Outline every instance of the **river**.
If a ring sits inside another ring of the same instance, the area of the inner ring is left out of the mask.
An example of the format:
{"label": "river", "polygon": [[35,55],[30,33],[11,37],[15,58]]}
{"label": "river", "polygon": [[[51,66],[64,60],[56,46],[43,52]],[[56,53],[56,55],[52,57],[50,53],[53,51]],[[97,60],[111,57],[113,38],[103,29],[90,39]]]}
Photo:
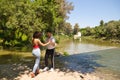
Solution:
{"label": "river", "polygon": [[[65,52],[69,53],[69,56],[61,57],[58,58],[67,66],[65,67],[75,70],[79,72],[86,73],[92,73],[101,77],[102,78],[104,78],[106,80],[120,80],[120,49],[120,45],[118,44],[111,43],[107,41],[94,40],[86,39],[82,39],[78,40],[70,40],[63,42],[60,43],[56,51],[61,52]],[[13,56],[11,55],[5,56],[1,56],[8,53],[14,53],[14,51],[12,51],[0,50],[0,60],[3,60],[0,63],[0,64],[7,63],[7,61],[10,62],[12,62],[6,59],[10,57],[8,56]],[[31,56],[31,52],[21,52],[25,55],[24,53],[28,53],[30,57]],[[19,58],[21,58],[16,55],[18,57],[16,58],[13,57],[11,58],[18,60],[17,58]],[[20,51],[19,53],[21,53]]]}
{"label": "river", "polygon": [[62,58],[61,61],[63,61],[64,65],[65,63],[67,67],[71,69],[85,73],[90,73],[94,72],[95,75],[97,75],[106,80],[120,80],[120,75],[119,77],[120,73],[120,46],[119,44],[115,44],[107,41],[93,40],[82,39],[80,40],[71,40],[61,44],[64,44],[62,48],[62,51],[65,51],[69,53],[69,56],[67,57]]}

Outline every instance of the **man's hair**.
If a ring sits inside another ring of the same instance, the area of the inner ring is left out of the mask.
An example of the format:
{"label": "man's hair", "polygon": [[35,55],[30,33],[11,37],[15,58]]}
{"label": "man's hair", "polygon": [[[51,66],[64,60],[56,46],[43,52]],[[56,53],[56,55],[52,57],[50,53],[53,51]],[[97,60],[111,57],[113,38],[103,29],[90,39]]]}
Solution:
{"label": "man's hair", "polygon": [[46,32],[52,33],[52,31],[50,30],[46,30]]}

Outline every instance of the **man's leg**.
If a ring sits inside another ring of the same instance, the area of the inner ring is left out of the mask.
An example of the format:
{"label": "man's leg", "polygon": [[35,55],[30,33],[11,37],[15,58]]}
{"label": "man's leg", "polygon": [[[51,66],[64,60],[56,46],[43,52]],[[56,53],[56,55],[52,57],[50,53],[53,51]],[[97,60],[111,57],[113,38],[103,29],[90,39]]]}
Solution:
{"label": "man's leg", "polygon": [[50,51],[46,50],[45,57],[45,68],[42,70],[44,71],[48,70],[48,64],[49,52]]}
{"label": "man's leg", "polygon": [[50,53],[51,61],[51,70],[49,71],[53,71],[54,69],[54,49],[52,49]]}
{"label": "man's leg", "polygon": [[53,48],[51,55],[51,67],[54,68],[54,50]]}

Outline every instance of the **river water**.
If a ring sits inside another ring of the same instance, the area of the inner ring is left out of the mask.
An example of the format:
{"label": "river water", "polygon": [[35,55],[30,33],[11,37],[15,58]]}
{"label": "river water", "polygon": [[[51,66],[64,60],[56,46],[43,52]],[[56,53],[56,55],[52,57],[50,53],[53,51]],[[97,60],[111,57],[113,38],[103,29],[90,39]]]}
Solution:
{"label": "river water", "polygon": [[[93,40],[85,39],[82,39],[78,40],[70,40],[63,42],[60,43],[56,51],[61,52],[66,52],[70,55],[69,56],[61,57],[58,58],[65,63],[66,67],[67,67],[74,70],[84,73],[90,73],[94,72],[94,74],[100,76],[100,77],[105,79],[106,80],[120,80],[120,49],[120,45],[118,44],[111,43],[107,41]],[[17,58],[12,57],[15,55],[2,56],[2,54],[11,53],[15,53],[12,51],[0,50],[0,61],[1,59],[3,64],[4,63],[9,62],[9,58],[8,60],[6,59],[10,57],[17,60],[18,60],[19,57],[16,54]],[[28,53],[31,57],[31,52],[29,52]],[[24,53],[23,53],[24,55],[26,54]],[[20,51],[19,53],[21,53]]]}
{"label": "river water", "polygon": [[100,77],[105,79],[106,80],[120,80],[120,45],[118,44],[116,44],[109,42],[97,40],[92,40],[83,39],[79,40],[72,40],[62,43],[61,50],[64,51],[68,52],[70,56],[62,58],[61,61],[63,61],[66,65],[68,68],[81,72],[85,73],[89,73],[93,72],[96,74],[94,75],[99,75]]}

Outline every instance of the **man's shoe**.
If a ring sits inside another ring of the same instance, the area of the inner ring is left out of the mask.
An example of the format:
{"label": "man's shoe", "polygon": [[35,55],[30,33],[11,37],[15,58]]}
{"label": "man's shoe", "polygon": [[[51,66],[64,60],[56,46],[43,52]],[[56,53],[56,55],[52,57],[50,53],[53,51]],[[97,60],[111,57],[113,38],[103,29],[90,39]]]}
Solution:
{"label": "man's shoe", "polygon": [[48,71],[53,72],[55,70],[52,68]]}
{"label": "man's shoe", "polygon": [[42,70],[45,71],[46,71],[50,68],[46,67]]}

